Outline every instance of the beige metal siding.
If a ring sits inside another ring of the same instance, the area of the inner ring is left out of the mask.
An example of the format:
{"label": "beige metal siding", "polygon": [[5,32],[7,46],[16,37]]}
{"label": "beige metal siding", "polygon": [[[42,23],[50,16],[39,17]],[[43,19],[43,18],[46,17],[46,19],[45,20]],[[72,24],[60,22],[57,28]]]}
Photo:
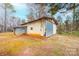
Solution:
{"label": "beige metal siding", "polygon": [[[23,26],[27,26],[27,34],[37,34],[43,36],[44,34],[44,30],[45,26],[44,25],[44,21],[40,20],[40,21],[33,22],[25,25]],[[32,29],[31,30],[31,28],[32,28]]]}
{"label": "beige metal siding", "polygon": [[53,24],[53,34],[56,34],[57,30],[57,28],[56,24]]}
{"label": "beige metal siding", "polygon": [[[28,23],[25,25],[22,26],[27,26],[27,32],[25,33],[30,34],[37,34],[43,36],[44,36],[45,32],[45,26],[46,28],[45,24],[46,26],[46,21],[51,22],[49,23],[54,23],[52,24],[53,26],[53,30],[52,31],[53,33],[51,34],[56,34],[56,28],[57,30],[56,25],[53,20],[49,19],[50,20],[42,20],[44,19],[37,21],[29,23]],[[49,34],[49,36],[50,36],[50,35]]]}

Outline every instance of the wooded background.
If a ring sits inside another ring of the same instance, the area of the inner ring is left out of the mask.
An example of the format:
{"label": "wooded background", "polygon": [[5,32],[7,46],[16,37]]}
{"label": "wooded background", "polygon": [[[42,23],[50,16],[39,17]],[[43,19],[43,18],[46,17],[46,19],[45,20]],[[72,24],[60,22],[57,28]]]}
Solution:
{"label": "wooded background", "polygon": [[[59,34],[62,34],[64,32],[71,33],[75,31],[78,31],[79,33],[79,4],[71,3],[36,3],[24,4],[28,6],[29,12],[28,16],[25,17],[29,19],[27,20],[25,19],[23,20],[20,18],[14,15],[11,14],[16,13],[16,11],[13,5],[9,3],[0,3],[0,11],[1,9],[0,14],[1,14],[0,17],[0,32],[12,32],[13,31],[13,27],[20,26],[20,24],[26,22],[26,21],[30,21],[34,20],[43,16],[46,16],[53,17],[57,20],[58,24],[57,27],[59,28],[57,30]],[[61,15],[54,16],[58,13],[63,14]],[[72,15],[68,15],[66,14],[70,13],[71,11]],[[65,21],[63,18],[65,15]]]}

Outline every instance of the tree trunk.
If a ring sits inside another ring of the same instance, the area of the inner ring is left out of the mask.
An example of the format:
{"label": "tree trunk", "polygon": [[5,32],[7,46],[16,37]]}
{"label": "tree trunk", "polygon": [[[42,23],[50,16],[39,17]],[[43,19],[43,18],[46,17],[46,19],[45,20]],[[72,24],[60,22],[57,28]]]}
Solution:
{"label": "tree trunk", "polygon": [[4,24],[4,32],[6,32],[6,22],[7,18],[6,15],[7,13],[6,8],[6,4],[4,4],[5,8],[4,6],[5,10],[4,8],[5,14],[4,12],[5,16],[3,17],[5,17]]}
{"label": "tree trunk", "polygon": [[[75,28],[75,7],[73,9],[73,31]],[[74,5],[75,6],[75,2]]]}

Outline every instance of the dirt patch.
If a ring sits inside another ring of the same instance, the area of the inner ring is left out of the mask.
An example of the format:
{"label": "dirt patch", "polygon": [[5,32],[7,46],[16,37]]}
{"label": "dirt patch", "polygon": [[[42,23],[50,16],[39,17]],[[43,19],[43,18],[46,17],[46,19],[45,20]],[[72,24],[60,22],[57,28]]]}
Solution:
{"label": "dirt patch", "polygon": [[1,33],[0,36],[0,55],[19,55],[17,56],[22,55],[22,56],[25,55],[31,55],[35,56],[33,55],[42,56],[46,56],[44,55],[48,56],[59,55],[57,56],[64,55],[79,55],[79,47],[78,49],[79,45],[79,37],[68,35],[69,36],[65,35],[54,35],[48,38],[41,36],[28,35],[24,35],[26,34],[20,36],[16,36],[12,33]]}

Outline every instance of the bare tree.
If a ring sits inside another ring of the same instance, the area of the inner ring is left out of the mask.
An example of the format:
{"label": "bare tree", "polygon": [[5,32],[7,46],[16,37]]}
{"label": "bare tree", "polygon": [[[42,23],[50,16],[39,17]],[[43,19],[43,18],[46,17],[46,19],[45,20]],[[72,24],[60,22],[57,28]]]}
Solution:
{"label": "bare tree", "polygon": [[32,12],[30,12],[30,14],[26,17],[28,18],[28,22],[31,21],[33,21],[35,19]]}
{"label": "bare tree", "polygon": [[30,13],[28,16],[28,18],[30,18],[32,20],[39,18],[43,16],[47,16],[48,15],[47,12],[48,14],[48,9],[49,9],[46,4],[42,3],[37,3],[33,4],[28,4],[29,9]]}
{"label": "bare tree", "polygon": [[62,21],[62,17],[60,16],[57,17],[58,21],[58,25],[59,23],[58,28],[58,33],[61,33],[63,30],[62,26],[63,28],[62,23],[63,25]]}
{"label": "bare tree", "polygon": [[4,8],[3,6],[5,13],[5,18],[4,25],[4,29],[5,33],[7,30],[7,26],[5,25],[7,25],[6,21],[7,23],[7,10],[11,10],[11,12],[15,12],[15,11],[13,7],[10,3],[4,3]]}

